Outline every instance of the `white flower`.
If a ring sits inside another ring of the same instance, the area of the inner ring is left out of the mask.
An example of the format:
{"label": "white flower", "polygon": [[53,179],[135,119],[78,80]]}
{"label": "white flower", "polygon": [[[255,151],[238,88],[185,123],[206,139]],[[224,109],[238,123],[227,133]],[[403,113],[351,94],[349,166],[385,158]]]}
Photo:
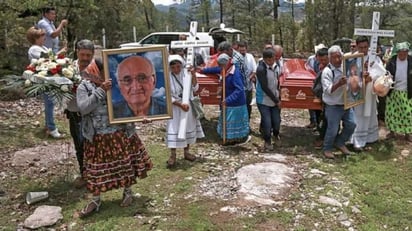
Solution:
{"label": "white flower", "polygon": [[28,87],[31,85],[31,81],[28,79],[27,79],[24,84],[27,88]]}
{"label": "white flower", "polygon": [[37,64],[38,64],[38,59],[31,59],[31,64],[29,65],[34,66]]}
{"label": "white flower", "polygon": [[37,74],[41,76],[45,76],[43,77],[47,76],[47,69],[46,71],[44,70],[41,71],[37,73]]}
{"label": "white flower", "polygon": [[52,69],[56,68],[57,64],[58,63],[51,62],[47,64],[47,67],[48,69]]}
{"label": "white flower", "polygon": [[29,79],[34,73],[34,72],[30,70],[26,70],[23,72],[23,76],[25,79]]}
{"label": "white flower", "polygon": [[36,63],[39,64],[44,63],[45,62],[45,58],[39,58]]}
{"label": "white flower", "polygon": [[72,68],[63,68],[62,71],[63,75],[68,78],[70,79],[73,78],[74,72],[70,69]]}
{"label": "white flower", "polygon": [[49,70],[47,65],[46,64],[42,64],[37,66],[36,65],[36,70],[37,72],[46,71],[47,72]]}
{"label": "white flower", "polygon": [[62,91],[67,92],[69,91],[69,89],[68,85],[62,85],[61,88]]}
{"label": "white flower", "polygon": [[67,63],[66,59],[58,59],[57,58],[56,63],[60,65],[65,65]]}
{"label": "white flower", "polygon": [[74,75],[74,79],[73,77],[74,82],[80,82],[81,80],[81,76],[78,74]]}

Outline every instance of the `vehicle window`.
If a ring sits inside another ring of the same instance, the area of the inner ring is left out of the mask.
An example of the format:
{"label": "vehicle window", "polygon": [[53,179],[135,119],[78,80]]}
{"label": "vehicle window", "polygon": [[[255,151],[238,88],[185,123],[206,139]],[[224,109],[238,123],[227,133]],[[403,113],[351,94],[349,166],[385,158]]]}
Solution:
{"label": "vehicle window", "polygon": [[159,39],[158,44],[170,44],[172,40],[173,41],[177,41],[179,38],[179,36],[177,35],[161,35]]}
{"label": "vehicle window", "polygon": [[153,35],[149,37],[142,41],[141,44],[159,44],[159,41],[160,35]]}

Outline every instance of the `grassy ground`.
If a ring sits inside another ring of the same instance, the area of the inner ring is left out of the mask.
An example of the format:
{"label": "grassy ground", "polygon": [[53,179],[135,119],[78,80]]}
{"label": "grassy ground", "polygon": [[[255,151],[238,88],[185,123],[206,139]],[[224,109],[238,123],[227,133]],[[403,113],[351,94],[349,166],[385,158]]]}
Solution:
{"label": "grassy ground", "polygon": [[[33,126],[34,121],[42,121],[41,115],[30,118],[18,116],[3,116],[0,122],[1,168],[9,176],[0,178],[2,188],[8,195],[0,198],[0,230],[16,230],[17,225],[33,212],[36,207],[43,204],[62,206],[64,218],[53,227],[58,230],[212,230],[348,230],[336,221],[336,217],[327,214],[326,207],[311,208],[304,203],[314,202],[321,193],[332,195],[337,194],[349,198],[349,206],[343,208],[345,213],[352,219],[357,230],[410,230],[412,226],[412,179],[409,175],[412,171],[412,161],[410,156],[404,157],[400,155],[401,150],[411,150],[411,145],[397,141],[381,141],[373,145],[372,151],[349,157],[347,161],[322,161],[319,152],[310,147],[314,138],[311,132],[303,128],[307,120],[305,111],[283,111],[285,121],[297,119],[299,126],[282,126],[282,146],[275,151],[286,154],[294,160],[294,164],[303,169],[315,168],[328,173],[328,178],[303,178],[282,205],[272,209],[263,207],[256,209],[252,216],[218,212],[220,208],[230,204],[226,201],[201,196],[197,185],[212,172],[204,166],[211,162],[220,163],[220,160],[201,160],[193,163],[183,160],[180,152],[177,168],[173,170],[165,169],[165,163],[168,157],[168,151],[162,140],[164,128],[156,127],[146,133],[144,139],[155,166],[146,179],[140,180],[132,189],[140,195],[132,207],[120,208],[121,190],[115,190],[103,194],[102,211],[84,220],[73,218],[74,212],[82,208],[88,200],[84,198],[86,191],[74,189],[71,183],[76,173],[77,165],[62,165],[53,173],[46,175],[25,175],[24,170],[5,164],[11,157],[12,150],[43,144],[45,140],[49,143],[62,142],[49,139],[45,139],[40,127]],[[218,141],[215,129],[216,119],[214,116],[203,124],[207,137],[194,148],[200,153],[214,150]],[[262,143],[258,135],[254,134],[251,144],[245,149],[227,148],[218,150],[236,156],[247,163],[253,163],[260,159],[243,160],[242,155],[253,151]],[[49,191],[50,200],[30,206],[23,202],[26,191],[44,191]],[[68,134],[67,120],[59,116],[59,126]],[[362,212],[358,213],[350,208],[354,204]],[[256,131],[258,120],[252,119]],[[298,219],[295,211],[305,215]],[[15,178],[10,176],[9,171],[14,171]]]}

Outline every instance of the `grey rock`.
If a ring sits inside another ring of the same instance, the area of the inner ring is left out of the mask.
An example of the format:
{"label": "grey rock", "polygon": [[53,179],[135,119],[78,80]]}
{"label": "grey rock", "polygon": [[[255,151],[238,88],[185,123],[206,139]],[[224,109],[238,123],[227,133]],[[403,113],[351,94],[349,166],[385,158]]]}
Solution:
{"label": "grey rock", "polygon": [[35,209],[34,213],[27,218],[24,222],[24,227],[26,227],[32,229],[36,229],[41,227],[45,227],[53,225],[59,220],[63,218],[63,216],[61,212],[62,208],[57,206],[53,206],[43,205]]}
{"label": "grey rock", "polygon": [[329,197],[323,196],[319,196],[319,202],[321,203],[330,205],[338,207],[342,207],[342,203],[341,203],[335,199]]}

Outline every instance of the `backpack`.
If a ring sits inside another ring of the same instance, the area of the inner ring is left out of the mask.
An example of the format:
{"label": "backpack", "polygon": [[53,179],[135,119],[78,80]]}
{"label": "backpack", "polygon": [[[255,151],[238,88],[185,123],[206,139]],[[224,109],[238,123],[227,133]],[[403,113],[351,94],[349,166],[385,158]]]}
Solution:
{"label": "backpack", "polygon": [[[315,79],[312,87],[312,91],[317,98],[322,98],[323,93],[322,80],[322,74],[323,70],[321,71],[319,71]],[[333,79],[334,77],[334,72],[332,71]],[[327,66],[330,68],[329,63]]]}

